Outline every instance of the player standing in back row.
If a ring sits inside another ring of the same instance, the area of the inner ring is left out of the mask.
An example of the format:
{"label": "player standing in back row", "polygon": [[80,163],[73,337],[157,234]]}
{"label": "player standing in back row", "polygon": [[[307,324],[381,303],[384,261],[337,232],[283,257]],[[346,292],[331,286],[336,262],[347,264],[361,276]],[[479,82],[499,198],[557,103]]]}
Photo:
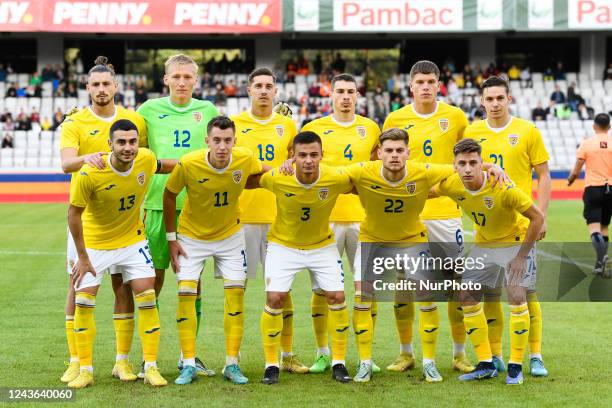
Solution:
{"label": "player standing in back row", "polygon": [[[169,87],[170,96],[148,100],[138,110],[146,122],[149,138],[149,147],[157,157],[167,159],[179,159],[185,154],[205,147],[206,130],[209,120],[218,115],[217,109],[210,102],[193,99],[192,94],[198,79],[198,66],[192,58],[182,54],[169,57],[165,64],[164,84]],[[156,273],[155,291],[158,298],[163,286],[165,271],[170,266],[170,262],[163,218],[163,193],[168,176],[157,174],[153,178],[144,203],[145,213],[145,229]],[[196,358],[196,367],[199,375],[210,376],[216,374],[211,370],[206,368],[202,362]],[[176,205],[177,212],[176,216],[177,220],[185,200],[185,192],[178,195]],[[196,301],[196,314],[199,328],[201,309],[201,302],[199,289]],[[179,361],[179,371],[182,367],[182,356]]]}
{"label": "player standing in back row", "polygon": [[[410,72],[410,89],[413,95],[414,102],[390,114],[384,122],[383,131],[392,128],[400,128],[409,133],[410,159],[422,162],[441,164],[453,164],[453,148],[456,142],[461,139],[468,122],[464,113],[461,109],[437,100],[437,96],[440,86],[440,71],[433,62],[422,60],[413,65]],[[427,200],[421,217],[427,229],[432,255],[441,258],[450,257],[455,258],[463,255],[463,230],[460,209],[447,196]],[[412,346],[412,328],[414,320],[414,303],[396,300],[394,307],[397,327],[400,339],[400,355],[388,369],[392,371],[404,371],[414,365]],[[465,355],[466,334],[463,323],[463,314],[458,301],[448,299],[448,314],[453,340],[453,368],[464,373],[471,372],[474,368]],[[432,314],[425,314],[426,318]]]}

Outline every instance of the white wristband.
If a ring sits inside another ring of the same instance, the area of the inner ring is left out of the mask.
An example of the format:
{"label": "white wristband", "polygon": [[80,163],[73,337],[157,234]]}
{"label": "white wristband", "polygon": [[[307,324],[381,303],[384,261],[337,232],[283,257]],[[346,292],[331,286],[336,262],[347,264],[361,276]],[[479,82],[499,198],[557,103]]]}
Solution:
{"label": "white wristband", "polygon": [[167,232],[166,235],[166,240],[169,241],[176,241],[177,239],[177,233],[175,232]]}

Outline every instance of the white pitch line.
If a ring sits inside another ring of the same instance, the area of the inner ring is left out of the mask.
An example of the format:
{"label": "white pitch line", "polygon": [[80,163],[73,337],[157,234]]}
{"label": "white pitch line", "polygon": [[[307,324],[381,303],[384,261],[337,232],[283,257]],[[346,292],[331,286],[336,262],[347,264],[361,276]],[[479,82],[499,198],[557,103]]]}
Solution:
{"label": "white pitch line", "polygon": [[8,250],[0,250],[0,255],[18,255],[41,256],[47,256],[51,255],[54,256],[65,255],[65,252],[55,251],[30,251]]}

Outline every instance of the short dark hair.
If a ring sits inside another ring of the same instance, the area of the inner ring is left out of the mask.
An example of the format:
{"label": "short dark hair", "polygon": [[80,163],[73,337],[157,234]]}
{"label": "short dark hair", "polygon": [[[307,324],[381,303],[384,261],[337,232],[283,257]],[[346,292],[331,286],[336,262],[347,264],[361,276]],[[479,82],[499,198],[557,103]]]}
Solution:
{"label": "short dark hair", "polygon": [[595,126],[599,129],[604,131],[609,129],[610,127],[610,116],[606,113],[600,113],[595,116],[594,121]]}
{"label": "short dark hair", "polygon": [[332,90],[334,87],[336,82],[341,81],[352,82],[356,84],[354,85],[357,85],[355,77],[353,75],[345,73],[343,73],[337,75],[333,77],[331,82],[332,86]]}
{"label": "short dark hair", "polygon": [[391,128],[382,132],[379,137],[379,144],[381,147],[385,140],[402,141],[408,146],[409,141],[409,137],[408,133],[404,130],[399,128]]}
{"label": "short dark hair", "polygon": [[428,60],[422,60],[415,63],[412,67],[410,71],[410,77],[413,78],[417,74],[434,74],[438,80],[440,76],[440,71],[438,67],[435,63]]}
{"label": "short dark hair", "polygon": [[483,93],[486,88],[494,87],[497,86],[505,87],[507,95],[509,92],[509,87],[508,83],[504,78],[497,76],[492,76],[490,77],[484,81],[481,87]]}
{"label": "short dark hair", "polygon": [[104,56],[98,56],[94,62],[95,65],[89,70],[88,75],[89,76],[94,73],[102,73],[106,72],[110,73],[112,77],[115,77],[115,73],[114,68],[112,64],[108,63],[108,58]]}
{"label": "short dark hair", "polygon": [[270,69],[265,67],[260,67],[262,68],[257,68],[255,69],[249,74],[248,78],[248,82],[249,86],[253,82],[255,77],[260,76],[271,76],[273,79],[273,81],[276,85],[276,78],[274,74]]}
{"label": "short dark hair", "polygon": [[294,137],[292,145],[293,145],[294,149],[297,144],[305,144],[318,143],[322,148],[322,143],[321,139],[318,134],[312,131],[304,131],[300,132]]}
{"label": "short dark hair", "polygon": [[113,140],[115,131],[128,131],[135,130],[138,136],[139,132],[138,129],[135,123],[127,119],[120,119],[113,123],[110,128],[109,133],[109,137],[112,141]]}
{"label": "short dark hair", "polygon": [[455,157],[460,154],[469,153],[478,153],[478,155],[481,155],[482,149],[481,145],[475,140],[470,138],[460,140],[458,143],[456,143],[453,149],[453,153]]}
{"label": "short dark hair", "polygon": [[235,132],[236,128],[234,122],[226,116],[220,115],[213,118],[208,122],[207,129],[207,134],[210,134],[213,128],[218,128],[224,130],[230,128]]}

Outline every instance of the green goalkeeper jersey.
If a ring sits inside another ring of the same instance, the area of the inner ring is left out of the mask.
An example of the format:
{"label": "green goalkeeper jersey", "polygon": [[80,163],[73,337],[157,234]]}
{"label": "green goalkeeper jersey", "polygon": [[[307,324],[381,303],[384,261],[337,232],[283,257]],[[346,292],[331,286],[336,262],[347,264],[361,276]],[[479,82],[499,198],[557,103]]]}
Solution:
{"label": "green goalkeeper jersey", "polygon": [[[207,134],[207,125],[210,120],[219,114],[212,102],[193,99],[186,105],[182,106],[174,105],[168,96],[149,100],[139,107],[138,112],[144,119],[147,126],[149,149],[153,151],[158,159],[178,159],[187,153],[206,147],[205,139]],[[144,204],[144,209],[155,210],[163,210],[163,194],[167,179],[169,175],[165,174],[155,174],[150,185]],[[182,209],[186,195],[185,190],[178,195],[176,205],[178,209]]]}

